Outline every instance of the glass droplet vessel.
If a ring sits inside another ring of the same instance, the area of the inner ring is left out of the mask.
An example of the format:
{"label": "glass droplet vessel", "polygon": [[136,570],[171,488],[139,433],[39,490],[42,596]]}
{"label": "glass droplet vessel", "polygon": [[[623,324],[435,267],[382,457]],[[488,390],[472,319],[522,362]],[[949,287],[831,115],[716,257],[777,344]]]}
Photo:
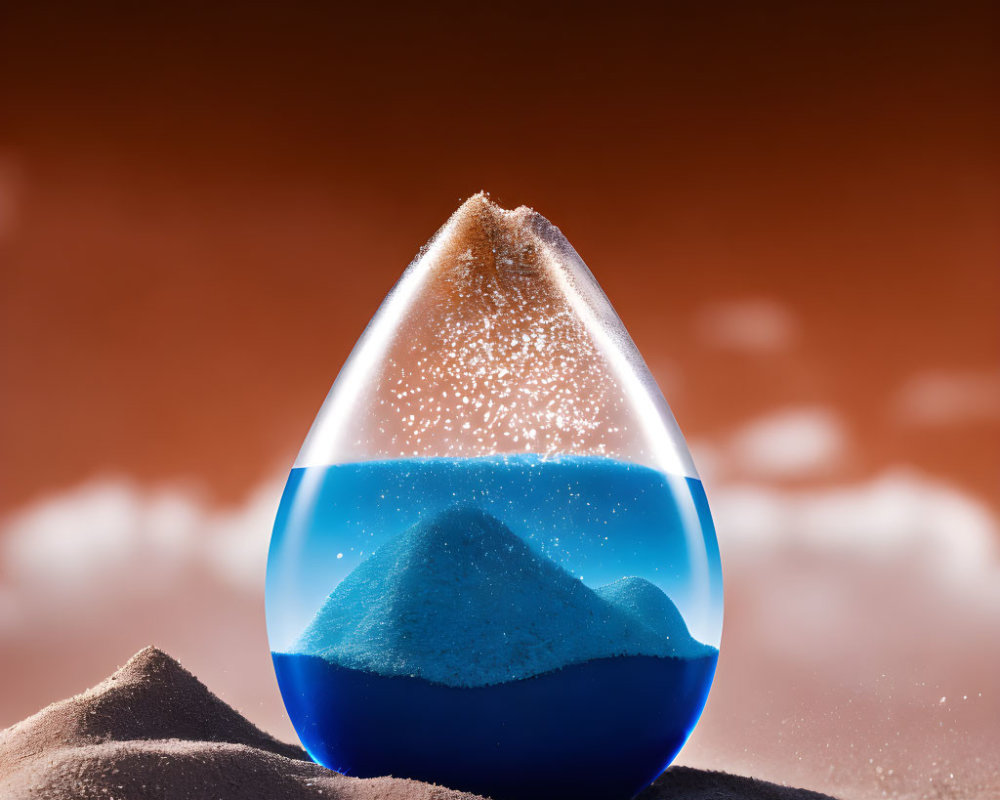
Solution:
{"label": "glass droplet vessel", "polygon": [[722,581],[717,543],[704,491],[675,420],[630,337],[593,275],[558,229],[531,209],[502,210],[481,193],[465,202],[412,261],[365,330],[320,410],[290,474],[275,522],[266,577],[267,626],[275,670],[287,711],[305,748],[318,763],[350,775],[413,777],[503,800],[627,800],[649,783],[676,757],[702,711],[716,667],[722,622]]}

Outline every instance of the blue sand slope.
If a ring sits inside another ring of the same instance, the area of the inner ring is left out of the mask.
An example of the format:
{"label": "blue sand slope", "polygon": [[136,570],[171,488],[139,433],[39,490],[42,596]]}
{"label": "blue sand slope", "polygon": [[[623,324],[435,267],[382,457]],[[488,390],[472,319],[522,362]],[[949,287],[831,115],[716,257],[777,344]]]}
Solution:
{"label": "blue sand slope", "polygon": [[320,657],[275,653],[273,659],[285,704],[302,742],[315,761],[359,778],[388,774],[434,782],[501,800],[627,800],[656,778],[680,750],[703,708],[715,669],[717,654],[687,659],[634,656],[600,659],[510,683],[472,688],[447,686],[412,677],[391,677],[340,667]]}
{"label": "blue sand slope", "polygon": [[626,578],[594,591],[554,562],[534,552],[499,520],[476,508],[463,506],[446,510],[389,541],[351,572],[329,597],[292,649],[294,655],[320,657],[334,665],[383,675],[416,677],[451,687],[477,687],[516,681],[576,664],[619,656],[708,657],[717,651],[694,640],[672,601],[652,583],[638,578]]}
{"label": "blue sand slope", "polygon": [[596,594],[609,603],[630,615],[647,627],[663,641],[674,642],[675,654],[690,657],[698,655],[709,655],[715,652],[714,648],[698,643],[690,637],[686,624],[677,608],[665,593],[649,581],[638,577],[626,577],[596,589]]}

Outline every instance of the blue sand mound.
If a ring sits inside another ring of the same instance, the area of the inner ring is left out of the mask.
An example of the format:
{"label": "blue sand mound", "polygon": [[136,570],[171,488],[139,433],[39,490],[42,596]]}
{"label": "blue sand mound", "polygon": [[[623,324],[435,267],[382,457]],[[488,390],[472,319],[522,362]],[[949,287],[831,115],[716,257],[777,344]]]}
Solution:
{"label": "blue sand mound", "polygon": [[594,660],[537,676],[492,686],[466,687],[447,686],[412,677],[385,676],[338,666],[320,657],[274,653],[273,659],[287,710],[306,749],[314,759],[331,768],[362,777],[390,774],[435,782],[501,800],[602,800],[631,797],[656,777],[680,749],[704,706],[718,655],[684,658],[632,656]]}
{"label": "blue sand mound", "polygon": [[390,540],[354,568],[327,598],[290,652],[272,654],[287,710],[305,747],[320,764],[358,776],[395,775],[435,782],[502,800],[542,799],[623,800],[653,780],[679,751],[702,710],[715,668],[718,651],[693,639],[678,609],[662,590],[646,579],[628,576],[594,590],[551,559],[537,552],[499,520],[477,507],[455,506],[427,518]]}
{"label": "blue sand mound", "polygon": [[682,616],[674,604],[664,592],[647,580],[637,577],[626,577],[596,589],[596,595],[630,615],[649,629],[664,642],[672,641],[676,655],[707,655],[711,649],[692,640]]}
{"label": "blue sand mound", "polygon": [[336,665],[373,672],[385,676],[410,676],[449,686],[477,687],[514,681],[588,661],[619,656],[698,657],[712,655],[717,651],[694,640],[673,603],[659,588],[641,578],[626,578],[595,591],[551,560],[539,555],[500,521],[475,507],[456,506],[416,525],[384,545],[352,571],[332,593],[291,650],[294,654],[319,656]]}

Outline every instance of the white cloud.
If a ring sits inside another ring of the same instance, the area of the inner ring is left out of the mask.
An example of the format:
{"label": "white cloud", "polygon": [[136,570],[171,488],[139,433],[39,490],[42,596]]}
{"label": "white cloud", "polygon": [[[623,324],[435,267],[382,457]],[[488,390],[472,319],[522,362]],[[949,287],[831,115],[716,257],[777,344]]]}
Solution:
{"label": "white cloud", "polygon": [[949,371],[941,370],[921,373],[913,376],[902,386],[895,400],[895,408],[901,420],[918,425],[946,425],[958,423],[1000,419],[1000,372],[982,371]]}
{"label": "white cloud", "polygon": [[182,494],[170,491],[144,492],[133,485],[117,481],[101,481],[75,489],[37,503],[8,520],[3,543],[4,562],[8,571],[51,585],[56,592],[68,592],[92,581],[95,575],[126,569],[136,558],[149,558],[159,572],[169,571],[190,554],[195,527],[201,523],[202,510]]}
{"label": "white cloud", "polygon": [[218,576],[236,588],[259,591],[264,580],[268,544],[284,481],[279,477],[261,485],[251,495],[243,506],[215,516],[210,526],[211,534],[204,541],[203,554],[206,561]]}
{"label": "white cloud", "polygon": [[713,303],[703,308],[697,316],[695,322],[696,330],[701,340],[710,345],[718,348],[763,353],[776,352],[787,348],[794,342],[798,334],[798,326],[792,314],[782,305],[772,300],[763,298]]}
{"label": "white cloud", "polygon": [[8,517],[0,528],[0,624],[7,629],[25,624],[35,626],[45,614],[90,614],[90,606],[109,600],[154,596],[179,585],[194,572],[203,571],[228,588],[258,594],[263,586],[268,541],[283,482],[275,480],[262,484],[244,503],[229,509],[213,509],[193,491],[180,488],[147,489],[121,479],[103,479],[45,498]]}
{"label": "white cloud", "polygon": [[791,490],[753,484],[724,485],[708,489],[724,558],[733,558],[737,563],[767,560],[776,552],[799,552],[830,559],[899,566],[907,563],[955,590],[986,594],[992,598],[1000,598],[1000,564],[997,557],[998,525],[987,505],[950,485],[905,468],[886,472],[872,480],[851,485],[804,490]]}
{"label": "white cloud", "polygon": [[749,423],[732,436],[726,446],[726,455],[741,472],[765,477],[780,478],[812,477],[827,472],[841,460],[846,448],[847,435],[839,418],[829,410],[821,407],[804,407],[779,410]]}

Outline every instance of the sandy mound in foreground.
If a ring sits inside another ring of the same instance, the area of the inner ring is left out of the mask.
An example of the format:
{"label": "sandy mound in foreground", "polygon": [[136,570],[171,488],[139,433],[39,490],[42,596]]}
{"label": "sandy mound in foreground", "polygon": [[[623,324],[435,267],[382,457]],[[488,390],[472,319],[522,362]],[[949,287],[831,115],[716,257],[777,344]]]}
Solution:
{"label": "sandy mound in foreground", "polygon": [[[472,795],[414,781],[390,778],[358,779],[339,775],[309,761],[302,749],[275,740],[226,705],[177,662],[151,646],[134,656],[126,665],[92,690],[55,704],[0,733],[0,796],[6,799],[41,798],[48,800],[89,800],[95,798],[127,800],[273,800],[476,800]],[[646,800],[824,800],[826,796],[729,775],[673,767],[640,797]]]}
{"label": "sandy mound in foreground", "polygon": [[793,788],[745,777],[676,766],[670,768],[647,789],[638,796],[635,800],[834,800],[830,796],[809,790]]}
{"label": "sandy mound in foreground", "polygon": [[309,761],[302,749],[274,740],[224,703],[171,657],[150,646],[136,655],[106,681],[78,696],[54,704],[0,734],[0,796],[8,800],[43,797],[52,800],[86,800],[90,798],[198,800],[332,798],[339,800],[470,800],[470,795],[412,781],[390,779],[360,780],[339,775]]}

